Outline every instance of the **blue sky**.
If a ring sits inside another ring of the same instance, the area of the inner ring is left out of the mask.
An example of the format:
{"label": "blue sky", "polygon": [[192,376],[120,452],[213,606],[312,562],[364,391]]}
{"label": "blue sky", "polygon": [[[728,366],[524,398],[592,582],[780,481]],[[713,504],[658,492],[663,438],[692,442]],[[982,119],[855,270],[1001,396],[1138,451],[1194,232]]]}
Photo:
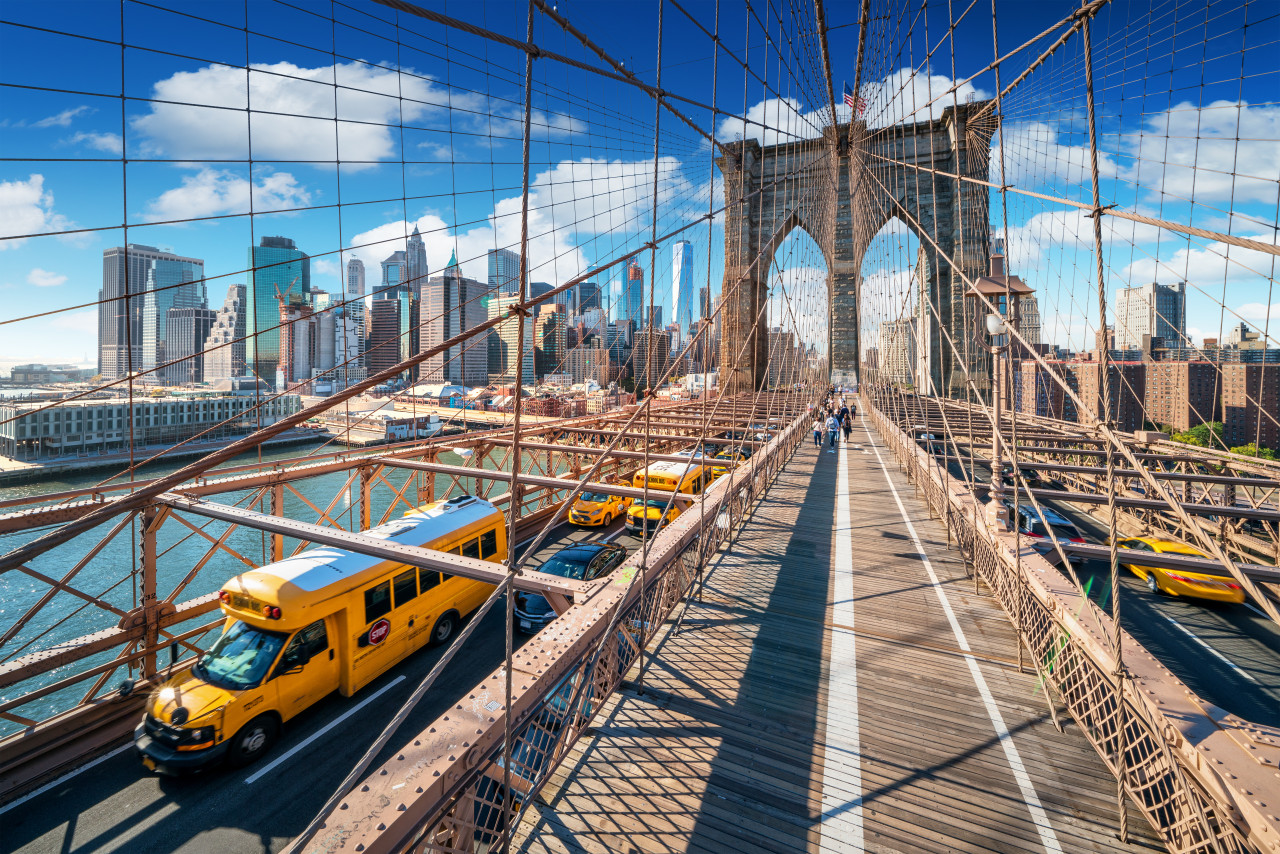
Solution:
{"label": "blue sky", "polygon": [[[275,2],[239,3],[168,3],[170,12],[130,2],[11,2],[0,14],[0,235],[96,228],[79,234],[0,241],[0,320],[94,302],[101,283],[101,251],[129,239],[205,259],[211,305],[244,276],[247,247],[265,235],[288,235],[313,257],[313,284],[337,292],[341,262],[353,254],[364,259],[371,275],[415,224],[425,233],[430,270],[441,269],[456,246],[468,274],[484,278],[484,251],[518,241],[523,53],[424,21],[372,4],[332,7],[337,21]],[[1274,104],[1277,25],[1253,9],[1248,40],[1239,35],[1244,13],[1229,7],[1206,24],[1186,10],[1144,18],[1145,6],[1116,1],[1095,27],[1104,200],[1156,216],[1274,242],[1280,109]],[[559,282],[647,242],[652,224],[653,101],[636,89],[550,61],[535,62],[531,240],[535,280]],[[1230,253],[1208,241],[1123,226],[1108,233],[1108,283],[1193,278],[1193,328],[1208,336],[1236,321],[1218,303],[1261,325],[1274,269],[1265,253]],[[1087,201],[1078,38],[1005,102],[1008,181],[1025,189]],[[1083,337],[1091,327],[1087,220],[1059,205],[1010,195],[1009,222],[1015,270],[1040,290],[1048,340]],[[817,62],[778,55],[742,6],[721,2],[720,30],[726,46],[769,82],[770,93],[722,53],[716,99],[725,112],[773,116],[795,134],[810,135],[827,96]],[[948,28],[944,3],[900,21],[881,22],[882,32],[912,30],[898,53],[869,55],[864,90],[881,124],[895,122],[951,81],[952,50],[944,44],[924,71],[924,56]],[[658,234],[673,231],[705,214],[713,184],[708,143],[665,111],[660,118]],[[657,3],[576,2],[557,8],[607,51],[652,83],[656,64]],[[95,359],[96,310],[87,306],[0,327],[0,372],[22,361],[78,362]],[[667,3],[662,87],[706,104],[712,99],[711,48],[706,36]],[[1003,52],[1068,14],[1073,4],[1002,2],[997,6]],[[827,4],[835,91],[854,76],[857,3]],[[954,76],[966,78],[992,61],[990,12],[979,10],[960,23]],[[524,37],[524,3],[452,3],[432,7],[513,37]],[[896,225],[863,261],[866,276],[899,281],[914,262],[914,241]],[[702,222],[680,236],[693,242],[697,285],[720,285],[723,234]],[[540,18],[534,40],[547,49],[594,64],[595,58],[551,22]],[[788,252],[791,280],[815,287],[814,252]],[[670,254],[658,252],[657,302],[670,305]],[[716,5],[691,1],[684,7],[711,29]],[[996,89],[989,71],[963,89],[983,98]],[[1004,82],[1023,69],[1037,48],[1010,61]],[[714,124],[707,111],[679,105],[703,129]],[[741,123],[721,117],[718,136],[741,133]],[[767,7],[757,8],[778,43],[785,43]]]}

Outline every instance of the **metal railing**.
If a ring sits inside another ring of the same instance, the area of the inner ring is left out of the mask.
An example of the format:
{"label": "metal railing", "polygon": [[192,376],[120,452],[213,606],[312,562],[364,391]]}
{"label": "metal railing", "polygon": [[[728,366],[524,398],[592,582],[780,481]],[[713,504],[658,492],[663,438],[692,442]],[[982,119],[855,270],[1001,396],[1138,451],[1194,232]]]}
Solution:
{"label": "metal railing", "polygon": [[729,543],[807,432],[807,416],[799,415],[747,461],[718,480],[705,495],[702,507],[692,507],[654,537],[645,560],[641,552],[634,553],[596,594],[574,605],[513,656],[513,676],[511,768],[503,768],[505,717],[501,690],[506,672],[500,668],[481,681],[466,699],[413,739],[393,759],[372,773],[331,812],[306,850],[380,852],[487,852],[510,831],[581,735],[637,663],[676,605],[687,595],[715,553]]}
{"label": "metal railing", "polygon": [[953,476],[879,408],[878,391],[865,389],[866,408],[883,440],[932,510],[941,517],[973,573],[987,585],[1003,607],[1028,650],[1047,692],[1065,707],[1135,805],[1174,853],[1280,851],[1280,819],[1275,798],[1280,787],[1280,729],[1255,725],[1228,714],[1195,696],[1187,687],[1122,631],[1126,669],[1121,673],[1109,639],[1115,635],[1110,616],[1023,541],[1020,545],[1013,534],[991,532],[980,504],[964,482]]}

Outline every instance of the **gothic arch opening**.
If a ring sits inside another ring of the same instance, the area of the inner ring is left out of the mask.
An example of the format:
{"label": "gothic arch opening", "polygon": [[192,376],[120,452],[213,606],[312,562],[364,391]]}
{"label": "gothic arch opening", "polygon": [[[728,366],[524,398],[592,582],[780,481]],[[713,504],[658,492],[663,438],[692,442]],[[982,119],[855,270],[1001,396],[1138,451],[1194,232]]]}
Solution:
{"label": "gothic arch opening", "polygon": [[808,376],[809,366],[826,359],[829,336],[829,270],[827,260],[819,244],[797,220],[794,226],[778,244],[771,259],[768,278],[767,324],[769,331],[769,386],[777,387],[795,382]]}

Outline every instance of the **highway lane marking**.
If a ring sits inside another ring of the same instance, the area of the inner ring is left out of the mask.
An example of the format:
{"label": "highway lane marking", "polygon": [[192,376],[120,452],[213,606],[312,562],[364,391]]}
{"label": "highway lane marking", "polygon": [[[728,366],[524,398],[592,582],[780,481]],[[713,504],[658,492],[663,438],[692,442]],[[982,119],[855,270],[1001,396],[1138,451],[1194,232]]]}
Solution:
{"label": "highway lane marking", "polygon": [[249,785],[255,782],[291,758],[301,750],[359,711],[387,691],[407,678],[405,675],[400,675],[384,686],[327,724],[250,776],[245,779],[245,784]]}
{"label": "highway lane marking", "polygon": [[100,764],[133,748],[132,739],[130,742],[73,770],[53,781],[23,796],[0,807],[0,815],[25,803],[61,785],[76,776]]}
{"label": "highway lane marking", "polygon": [[920,553],[920,558],[960,648],[967,653],[964,657],[1017,784],[1045,850],[1062,854],[1063,850],[1049,821],[1007,727],[990,691],[959,623],[953,611],[929,558],[886,467],[878,445],[865,421],[865,416],[860,416],[880,467],[911,538]]}
{"label": "highway lane marking", "polygon": [[1264,612],[1258,608],[1247,602],[1244,602],[1243,605],[1259,615],[1267,619],[1270,619],[1268,615]]}
{"label": "highway lane marking", "polygon": [[[847,732],[836,745],[832,727],[828,729],[824,752],[822,790],[821,849],[842,850],[846,844],[852,851],[861,852],[864,848],[863,788],[860,761],[860,737],[854,609],[850,499],[848,485],[848,450],[842,446],[838,456],[836,504],[833,622],[843,624],[842,628],[831,627],[831,647],[827,677],[828,697],[835,696],[837,691],[848,698],[840,722]],[[846,803],[842,794],[850,788],[854,791],[854,798]],[[849,766],[836,754],[847,755],[850,759]],[[829,707],[828,716],[836,711]]]}
{"label": "highway lane marking", "polygon": [[1173,618],[1163,614],[1159,614],[1190,638],[1241,676],[1256,685],[1261,684],[1247,672],[1242,669],[1205,641],[1192,632]]}

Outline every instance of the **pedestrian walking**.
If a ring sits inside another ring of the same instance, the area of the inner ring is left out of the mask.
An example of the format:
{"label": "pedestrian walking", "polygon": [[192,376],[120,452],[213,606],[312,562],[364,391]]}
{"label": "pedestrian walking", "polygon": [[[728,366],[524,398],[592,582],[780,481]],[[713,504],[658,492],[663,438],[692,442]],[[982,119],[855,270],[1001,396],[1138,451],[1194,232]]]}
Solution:
{"label": "pedestrian walking", "polygon": [[839,429],[839,423],[833,414],[828,416],[826,423],[826,427],[828,434],[828,453],[835,453],[837,436]]}
{"label": "pedestrian walking", "polygon": [[822,439],[823,422],[820,417],[813,422],[813,435],[815,448],[821,449]]}
{"label": "pedestrian walking", "polygon": [[853,426],[852,418],[848,412],[846,412],[841,422],[844,440],[847,445],[849,443]]}

